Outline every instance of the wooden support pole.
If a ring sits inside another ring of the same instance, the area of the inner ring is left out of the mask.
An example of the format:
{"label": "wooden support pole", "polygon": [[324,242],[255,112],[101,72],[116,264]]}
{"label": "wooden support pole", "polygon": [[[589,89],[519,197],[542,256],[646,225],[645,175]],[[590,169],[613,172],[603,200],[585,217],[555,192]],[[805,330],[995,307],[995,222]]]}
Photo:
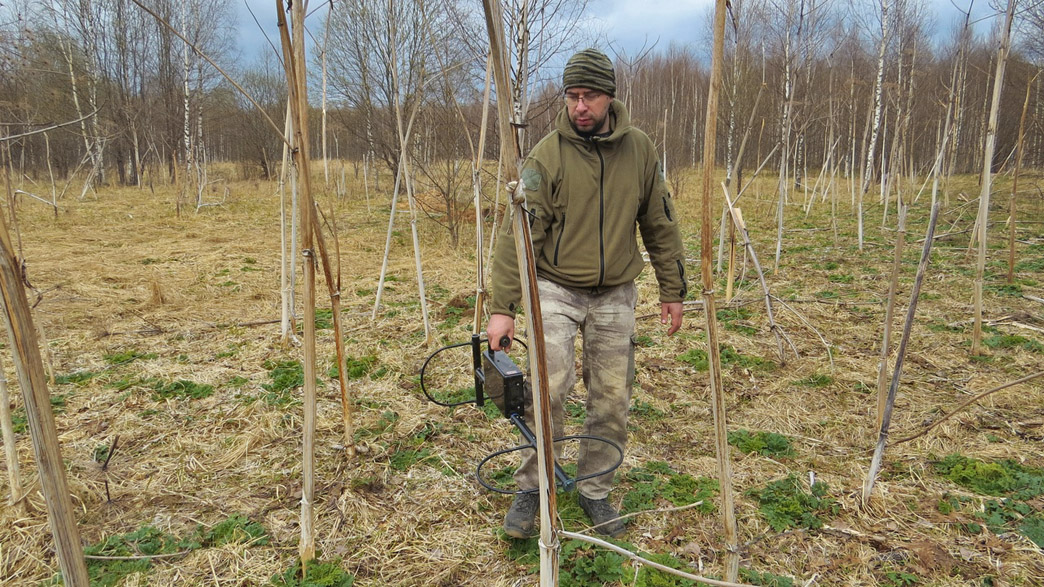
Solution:
{"label": "wooden support pole", "polygon": [[722,384],[712,268],[712,239],[711,214],[716,142],[718,100],[722,85],[726,0],[717,0],[713,25],[714,35],[706,116],[703,155],[701,238],[701,272],[703,296],[707,329],[708,355],[710,370],[710,397],[714,423],[719,482],[722,500],[722,511],[726,544],[725,573],[726,581],[735,581],[738,575],[739,563],[738,536],[733,493],[729,446],[727,442],[727,422]]}
{"label": "wooden support pole", "polygon": [[528,346],[530,357],[530,377],[533,394],[536,431],[540,508],[540,586],[545,587],[558,586],[559,548],[556,499],[553,472],[554,459],[550,393],[548,381],[541,311],[537,289],[535,262],[529,223],[524,207],[524,187],[518,183],[522,160],[518,134],[519,124],[512,125],[512,101],[508,76],[507,58],[499,0],[482,0],[490,43],[490,52],[497,95],[498,121],[501,140],[500,156],[503,163],[505,182],[515,182],[516,188],[512,194],[512,223],[522,287],[522,298],[528,322]]}
{"label": "wooden support pole", "polygon": [[13,351],[17,375],[22,392],[34,451],[39,470],[40,484],[46,503],[49,521],[64,584],[71,587],[88,587],[89,581],[74,510],[68,489],[63,461],[38,342],[21,276],[20,268],[5,220],[0,220],[0,288],[10,344]]}
{"label": "wooden support pole", "polygon": [[316,264],[314,245],[314,220],[315,208],[310,187],[310,169],[308,127],[307,90],[305,69],[304,32],[305,2],[293,2],[291,9],[293,31],[288,30],[282,0],[276,0],[279,28],[286,72],[294,134],[291,142],[301,188],[301,237],[304,268],[303,365],[303,431],[302,454],[301,538],[299,552],[302,565],[315,558],[314,513],[314,449],[316,402],[315,270]]}

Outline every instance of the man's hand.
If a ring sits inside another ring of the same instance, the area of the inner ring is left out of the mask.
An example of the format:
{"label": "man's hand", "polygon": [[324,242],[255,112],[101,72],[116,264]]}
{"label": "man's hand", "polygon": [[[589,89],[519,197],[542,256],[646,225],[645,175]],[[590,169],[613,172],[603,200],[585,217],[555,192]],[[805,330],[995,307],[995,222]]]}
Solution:
{"label": "man's hand", "polygon": [[[495,351],[500,350],[509,350],[514,336],[514,332],[515,322],[513,317],[501,314],[492,314],[487,325],[487,335],[490,349]],[[509,342],[503,349],[499,343],[503,337],[507,337]]]}
{"label": "man's hand", "polygon": [[[679,330],[682,324],[683,306],[683,302],[663,302],[661,305],[661,324],[669,324],[668,335],[672,335]],[[492,318],[490,322],[492,325]]]}

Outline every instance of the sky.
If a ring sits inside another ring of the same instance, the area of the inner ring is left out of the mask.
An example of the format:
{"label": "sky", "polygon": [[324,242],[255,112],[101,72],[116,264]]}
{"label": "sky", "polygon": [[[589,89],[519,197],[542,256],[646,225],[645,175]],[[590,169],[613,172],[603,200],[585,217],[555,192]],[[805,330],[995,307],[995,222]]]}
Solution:
{"label": "sky", "polygon": [[[656,42],[656,50],[665,50],[672,42],[695,45],[698,52],[709,44],[705,35],[713,10],[714,0],[675,0],[668,2],[658,2],[638,0],[589,0],[587,12],[592,21],[602,27],[608,40],[631,55]],[[229,0],[236,5],[238,24],[238,43],[245,59],[253,59],[268,45],[248,9],[248,5],[262,25],[264,32],[278,46],[274,0]],[[948,31],[960,13],[954,5],[954,0],[927,0],[934,18],[938,35]],[[989,0],[960,0],[955,2],[963,7],[972,6],[973,19],[982,18],[992,12],[988,4]],[[309,7],[313,12],[327,10],[328,3],[320,0],[310,0]],[[472,0],[476,10],[481,10],[481,0]],[[987,19],[979,30],[987,30],[991,23]],[[321,16],[314,13],[310,18],[320,21]]]}

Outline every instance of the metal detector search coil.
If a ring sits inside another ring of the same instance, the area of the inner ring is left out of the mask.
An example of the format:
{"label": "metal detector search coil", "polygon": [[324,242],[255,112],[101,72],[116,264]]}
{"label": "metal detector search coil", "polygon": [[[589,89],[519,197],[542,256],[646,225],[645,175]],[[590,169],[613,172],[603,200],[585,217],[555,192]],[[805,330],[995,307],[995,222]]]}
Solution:
{"label": "metal detector search coil", "polygon": [[[525,422],[525,393],[527,385],[524,371],[517,366],[505,352],[497,352],[489,348],[483,352],[481,347],[483,340],[477,333],[467,342],[442,347],[427,357],[420,370],[420,388],[429,401],[442,406],[453,407],[473,403],[479,407],[483,406],[486,397],[493,401],[502,415],[518,429],[526,443],[515,447],[494,452],[481,460],[476,468],[476,479],[482,486],[491,491],[504,494],[533,493],[538,490],[510,491],[496,487],[482,475],[482,468],[494,458],[513,452],[525,450],[536,450],[536,438]],[[425,384],[425,371],[431,361],[443,351],[470,345],[472,353],[475,398],[452,403],[438,401],[428,391]],[[590,435],[570,435],[553,439],[556,446],[564,442],[585,440],[604,443],[615,449],[618,455],[616,462],[610,468],[581,476],[569,477],[557,460],[554,464],[555,475],[558,485],[567,491],[574,490],[577,482],[606,474],[616,470],[623,462],[623,450],[616,443],[601,437]],[[506,337],[500,341],[503,348],[511,341]]]}

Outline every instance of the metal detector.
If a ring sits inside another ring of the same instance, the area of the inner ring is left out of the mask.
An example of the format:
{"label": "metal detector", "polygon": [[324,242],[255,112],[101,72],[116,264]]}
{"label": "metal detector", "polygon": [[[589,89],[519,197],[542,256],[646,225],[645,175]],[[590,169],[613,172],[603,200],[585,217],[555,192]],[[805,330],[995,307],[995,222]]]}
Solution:
{"label": "metal detector", "polygon": [[[472,403],[479,407],[484,406],[486,397],[493,402],[504,417],[518,429],[526,443],[515,447],[494,452],[482,459],[476,468],[476,480],[489,491],[505,494],[534,493],[538,490],[510,491],[493,486],[483,475],[483,467],[494,458],[514,452],[529,449],[536,450],[536,438],[525,422],[525,393],[528,386],[524,373],[505,352],[498,352],[490,348],[482,350],[483,338],[475,333],[469,342],[459,343],[442,347],[427,357],[420,370],[420,388],[429,401],[445,407],[453,407]],[[452,403],[440,401],[431,395],[425,385],[425,372],[430,362],[442,352],[466,346],[471,346],[475,394],[474,398]],[[612,466],[600,471],[571,478],[555,459],[554,470],[558,486],[567,491],[574,490],[577,482],[596,477],[615,471],[623,463],[623,451],[619,445],[607,439],[593,435],[581,434],[554,438],[553,443],[584,440],[604,443],[615,449],[618,455],[616,462]],[[510,340],[506,336],[500,341],[502,348],[508,345]]]}

